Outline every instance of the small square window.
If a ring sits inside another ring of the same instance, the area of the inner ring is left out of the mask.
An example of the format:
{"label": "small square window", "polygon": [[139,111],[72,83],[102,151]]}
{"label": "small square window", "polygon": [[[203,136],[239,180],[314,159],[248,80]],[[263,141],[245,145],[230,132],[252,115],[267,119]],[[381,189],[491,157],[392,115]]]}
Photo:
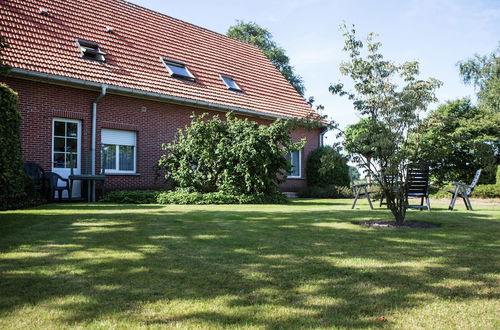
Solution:
{"label": "small square window", "polygon": [[172,60],[165,59],[161,59],[170,73],[172,77],[177,77],[185,79],[194,80],[195,80],[195,78],[190,72],[184,63]]}
{"label": "small square window", "polygon": [[83,58],[96,60],[98,61],[105,62],[105,55],[107,54],[100,50],[99,46],[96,43],[83,40],[77,40],[78,45],[80,48],[81,53]]}
{"label": "small square window", "polygon": [[238,91],[242,91],[240,87],[237,84],[234,79],[228,76],[222,75],[220,75],[221,78],[229,90]]}

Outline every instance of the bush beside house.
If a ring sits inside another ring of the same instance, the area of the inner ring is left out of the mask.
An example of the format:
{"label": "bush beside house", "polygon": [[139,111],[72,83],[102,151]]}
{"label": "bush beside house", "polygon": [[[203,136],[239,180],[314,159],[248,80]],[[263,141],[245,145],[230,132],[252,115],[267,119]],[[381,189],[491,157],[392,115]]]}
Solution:
{"label": "bush beside house", "polygon": [[23,165],[21,153],[20,128],[21,117],[18,110],[17,93],[4,84],[0,84],[0,180],[0,210],[19,208],[24,206],[29,202],[26,190],[33,190],[32,184],[26,177],[23,169]]}

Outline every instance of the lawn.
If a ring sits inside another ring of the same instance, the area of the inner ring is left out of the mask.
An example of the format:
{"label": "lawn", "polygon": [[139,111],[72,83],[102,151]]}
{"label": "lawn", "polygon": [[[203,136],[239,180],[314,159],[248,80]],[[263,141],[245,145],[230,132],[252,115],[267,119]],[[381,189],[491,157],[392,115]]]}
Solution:
{"label": "lawn", "polygon": [[420,220],[442,224],[436,229],[386,229],[362,227],[350,222],[357,221],[391,219],[387,209],[368,210],[367,201],[361,201],[355,210],[350,210],[350,200],[295,200],[290,205],[182,206],[88,204],[52,204],[28,210],[0,212],[0,328],[156,328],[167,327],[190,328],[406,328],[500,328],[499,275],[500,237],[500,205],[477,206],[475,211],[467,212],[461,204],[457,211],[447,212],[445,203],[433,203],[434,211],[409,211],[408,220]]}

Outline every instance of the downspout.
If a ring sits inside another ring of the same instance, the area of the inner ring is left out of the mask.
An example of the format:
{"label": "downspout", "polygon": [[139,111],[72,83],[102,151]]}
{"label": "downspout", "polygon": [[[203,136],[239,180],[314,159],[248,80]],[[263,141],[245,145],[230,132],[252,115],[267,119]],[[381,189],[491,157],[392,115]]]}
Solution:
{"label": "downspout", "polygon": [[107,85],[101,85],[101,92],[93,102],[92,105],[92,122],[91,145],[91,174],[94,175],[96,174],[96,135],[97,125],[96,127],[97,119],[97,103],[106,95]]}

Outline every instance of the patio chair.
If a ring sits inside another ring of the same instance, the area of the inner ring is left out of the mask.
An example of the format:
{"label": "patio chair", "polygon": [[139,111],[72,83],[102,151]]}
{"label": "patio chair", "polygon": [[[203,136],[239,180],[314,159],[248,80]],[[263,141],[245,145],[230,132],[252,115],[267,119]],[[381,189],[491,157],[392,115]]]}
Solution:
{"label": "patio chair", "polygon": [[361,197],[366,197],[369,203],[371,209],[373,210],[373,206],[371,201],[370,198],[370,194],[374,192],[373,191],[369,191],[368,188],[371,184],[370,183],[366,183],[356,184],[352,178],[351,179],[351,187],[352,187],[355,199],[352,205],[352,209],[354,209],[358,199]]}
{"label": "patio chair", "polygon": [[[429,167],[409,167],[407,174],[408,188],[406,197],[407,199],[406,208],[419,209],[421,210],[426,209],[429,211],[431,210],[430,204],[428,187],[429,187]],[[420,205],[410,205],[407,197],[415,197],[421,199]],[[426,205],[424,205],[424,198],[426,202]]]}
{"label": "patio chair", "polygon": [[[387,176],[383,176],[383,180],[385,180],[385,182],[390,183],[394,185],[397,181],[397,176],[391,175],[385,175]],[[383,202],[386,197],[381,188],[380,194],[381,194],[379,207],[381,207],[383,205],[387,205],[387,202]],[[394,191],[396,191],[396,187],[394,187]]]}
{"label": "patio chair", "polygon": [[24,162],[23,165],[24,171],[27,176],[31,178],[34,184],[35,189],[41,193],[44,194],[45,191],[47,187],[46,180],[44,176],[45,172],[41,166],[36,163],[32,162]]}
{"label": "patio chair", "polygon": [[[68,190],[68,199],[71,200],[71,188],[69,180],[62,177],[58,174],[53,172],[46,172],[45,175],[49,183],[49,197],[51,201],[55,200],[55,192],[57,191],[58,193],[58,197],[60,203],[62,200],[62,194],[64,190]],[[63,182],[63,185],[60,185],[59,182]]]}
{"label": "patio chair", "polygon": [[474,189],[477,184],[482,170],[478,169],[470,185],[465,185],[467,184],[456,182],[452,182],[455,187],[453,191],[447,191],[452,194],[452,199],[449,206],[449,210],[453,210],[457,197],[461,197],[466,205],[467,210],[473,210],[469,197],[470,197]]}

